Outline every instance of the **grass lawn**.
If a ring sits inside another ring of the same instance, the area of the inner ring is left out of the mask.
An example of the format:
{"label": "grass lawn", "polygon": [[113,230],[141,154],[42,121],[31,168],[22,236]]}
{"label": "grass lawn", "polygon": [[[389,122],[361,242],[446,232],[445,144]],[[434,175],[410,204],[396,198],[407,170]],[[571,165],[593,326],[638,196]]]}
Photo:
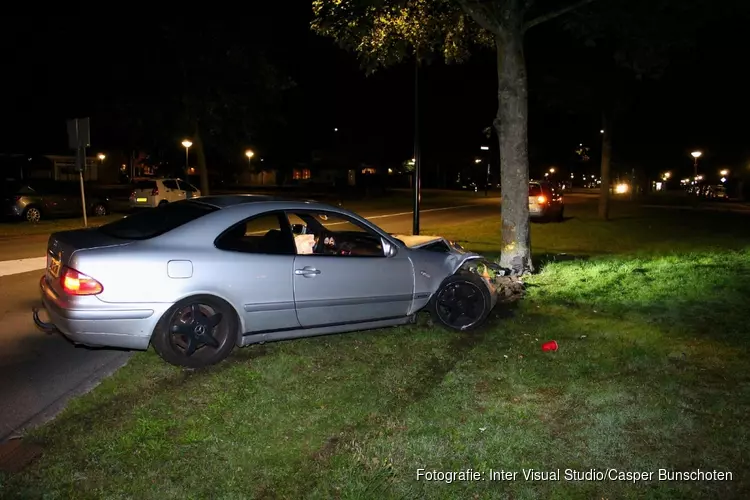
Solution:
{"label": "grass lawn", "polygon": [[[90,393],[73,401],[60,417],[27,437],[44,448],[45,454],[24,472],[0,477],[0,498],[324,498],[748,498],[750,481],[746,466],[750,459],[750,384],[747,306],[750,295],[750,237],[746,219],[723,214],[700,214],[689,220],[682,212],[636,212],[616,204],[611,223],[595,221],[591,205],[571,206],[565,224],[534,224],[533,241],[542,270],[528,280],[528,297],[513,307],[501,308],[486,328],[472,334],[444,333],[425,322],[408,327],[271,344],[236,351],[227,362],[206,371],[185,371],[164,364],[152,351],[136,354],[129,364]],[[498,249],[499,221],[490,219],[473,227],[425,228],[424,233],[441,232],[483,252]],[[566,481],[564,471],[608,470],[652,472],[651,481]],[[732,481],[659,481],[659,470],[732,472]],[[471,468],[483,474],[481,481],[417,481],[417,469],[448,471]],[[560,481],[524,481],[523,468],[563,473]],[[490,480],[490,470],[516,472],[515,480]],[[540,344],[553,338],[561,344],[558,352],[541,353]]]}
{"label": "grass lawn", "polygon": [[[387,197],[374,197],[355,200],[341,200],[341,206],[352,211],[359,212],[367,216],[375,214],[405,211],[412,211],[412,196],[406,190],[397,190]],[[0,222],[0,237],[6,237],[45,234],[57,231],[84,228],[83,217],[48,220],[43,220],[36,224],[32,224],[25,221],[9,222]],[[471,193],[467,191],[448,191],[426,190],[423,195],[421,201],[421,209],[427,209],[476,203],[482,203],[485,199],[483,193]],[[117,219],[125,214],[114,213],[103,217],[88,217],[88,227],[95,227]],[[332,198],[320,201],[335,204],[339,202]]]}

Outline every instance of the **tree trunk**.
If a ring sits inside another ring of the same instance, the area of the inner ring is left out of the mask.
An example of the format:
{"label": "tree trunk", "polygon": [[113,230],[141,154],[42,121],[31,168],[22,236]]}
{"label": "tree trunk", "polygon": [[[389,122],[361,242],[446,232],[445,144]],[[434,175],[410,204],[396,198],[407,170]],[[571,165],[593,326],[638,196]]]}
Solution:
{"label": "tree trunk", "polygon": [[495,38],[497,54],[498,88],[499,105],[494,125],[498,135],[500,156],[502,196],[501,200],[502,231],[500,265],[511,270],[513,275],[519,275],[533,271],[531,251],[529,212],[528,204],[529,180],[527,124],[528,117],[527,98],[527,80],[523,47],[523,34],[520,14],[511,14],[506,19],[507,23]]}
{"label": "tree trunk", "polygon": [[200,127],[196,124],[193,141],[194,143],[194,148],[200,179],[200,190],[202,196],[209,196],[209,179],[206,161],[206,158],[204,146],[200,133]]}
{"label": "tree trunk", "polygon": [[611,111],[607,109],[602,114],[602,124],[604,132],[602,139],[601,164],[601,184],[598,210],[600,219],[605,220],[609,220],[610,192],[611,179],[610,174],[610,167],[612,148],[612,126]]}

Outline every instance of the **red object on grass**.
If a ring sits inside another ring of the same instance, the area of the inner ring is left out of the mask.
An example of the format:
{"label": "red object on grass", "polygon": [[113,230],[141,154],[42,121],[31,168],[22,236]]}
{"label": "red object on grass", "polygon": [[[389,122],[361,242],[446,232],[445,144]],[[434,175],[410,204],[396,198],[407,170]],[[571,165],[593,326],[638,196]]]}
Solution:
{"label": "red object on grass", "polygon": [[554,340],[542,344],[542,350],[545,352],[553,351],[557,351],[559,346],[558,347],[558,343]]}

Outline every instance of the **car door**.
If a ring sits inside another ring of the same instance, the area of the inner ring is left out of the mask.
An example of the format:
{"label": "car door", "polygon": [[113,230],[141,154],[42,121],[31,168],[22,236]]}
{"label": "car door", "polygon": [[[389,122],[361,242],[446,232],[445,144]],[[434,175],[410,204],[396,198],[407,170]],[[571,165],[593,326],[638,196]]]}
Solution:
{"label": "car door", "polygon": [[215,247],[223,252],[219,262],[227,271],[222,273],[223,287],[233,296],[233,301],[242,305],[242,310],[237,312],[243,315],[247,333],[255,333],[272,330],[288,330],[300,328],[294,305],[293,270],[295,256],[293,239],[282,212],[271,212],[255,216],[234,225],[217,238]]}
{"label": "car door", "polygon": [[[292,211],[287,213],[290,222],[299,234],[295,235],[297,255],[294,261],[294,294],[297,317],[302,327],[313,327],[334,324],[356,323],[407,316],[412,305],[414,286],[413,266],[405,251],[387,257],[383,249],[381,236],[348,216],[326,211]],[[315,237],[324,244],[315,249],[324,248],[326,239],[333,238],[333,244],[327,253],[312,250]],[[359,241],[359,248],[346,245],[347,241]]]}
{"label": "car door", "polygon": [[177,180],[173,179],[166,179],[162,181],[165,189],[165,195],[164,197],[167,201],[172,202],[183,200],[186,198],[185,193],[178,184]]}
{"label": "car door", "polygon": [[38,196],[42,207],[42,211],[46,216],[53,217],[64,215],[69,215],[69,203],[65,195],[65,186],[61,183],[57,183],[47,180],[41,180],[35,182],[32,187]]}

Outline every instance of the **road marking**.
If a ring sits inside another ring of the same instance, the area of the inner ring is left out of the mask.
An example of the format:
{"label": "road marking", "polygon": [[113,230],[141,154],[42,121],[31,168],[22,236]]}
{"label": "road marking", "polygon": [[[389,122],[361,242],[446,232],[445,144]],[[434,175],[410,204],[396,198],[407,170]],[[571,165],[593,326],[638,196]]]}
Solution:
{"label": "road marking", "polygon": [[0,277],[3,276],[17,274],[44,269],[46,266],[46,257],[38,257],[34,258],[30,258],[4,261],[0,261]]}
{"label": "road marking", "polygon": [[[19,274],[36,270],[41,270],[46,268],[46,256],[44,257],[38,257],[12,260],[4,261],[0,261],[0,277],[10,275]],[[453,210],[472,207],[481,206],[472,204],[470,205],[463,205],[452,207],[446,207],[420,210],[420,214],[441,211]],[[364,217],[369,220],[396,217],[401,216],[412,215],[413,211],[390,214],[379,215],[368,217]]]}

